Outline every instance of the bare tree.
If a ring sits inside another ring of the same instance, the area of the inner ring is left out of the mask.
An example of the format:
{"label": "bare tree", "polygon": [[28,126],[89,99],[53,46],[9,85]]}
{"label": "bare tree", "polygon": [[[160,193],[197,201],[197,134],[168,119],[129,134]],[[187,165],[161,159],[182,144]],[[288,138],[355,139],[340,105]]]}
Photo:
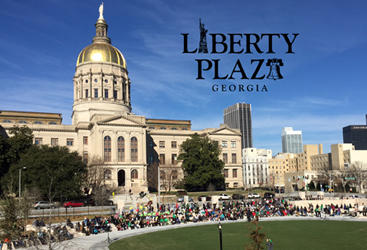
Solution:
{"label": "bare tree", "polygon": [[367,182],[367,166],[364,167],[364,164],[361,162],[354,162],[348,170],[348,175],[356,185],[358,189],[357,191],[363,193],[364,193],[363,185]]}
{"label": "bare tree", "polygon": [[90,160],[87,167],[87,171],[86,186],[89,191],[88,194],[92,195],[97,205],[103,205],[104,203],[107,199],[109,191],[108,188],[106,181],[107,180],[111,178],[111,170],[104,167],[102,167],[103,163],[103,160],[99,157],[94,156],[91,160]]}
{"label": "bare tree", "polygon": [[161,171],[164,171],[164,174],[161,174],[161,180],[162,186],[166,189],[164,190],[169,192],[174,188],[178,181],[178,169],[177,167],[169,166],[167,167],[161,168]]}

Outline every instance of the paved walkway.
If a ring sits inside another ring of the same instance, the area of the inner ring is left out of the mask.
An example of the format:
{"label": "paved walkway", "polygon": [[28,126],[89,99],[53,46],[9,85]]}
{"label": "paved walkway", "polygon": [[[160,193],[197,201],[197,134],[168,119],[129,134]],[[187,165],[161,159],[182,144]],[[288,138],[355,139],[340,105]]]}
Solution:
{"label": "paved walkway", "polygon": [[[126,238],[143,234],[179,228],[197,226],[218,224],[218,222],[200,222],[198,223],[191,223],[174,225],[151,227],[141,229],[131,230],[119,231],[108,233],[103,233],[95,235],[80,237],[69,241],[65,241],[53,246],[52,250],[53,249],[62,250],[60,249],[75,250],[83,250],[87,249],[94,250],[109,250],[108,245],[114,241]],[[302,220],[322,220],[325,218],[309,217],[305,217],[288,216],[284,217],[268,217],[260,218],[260,221],[279,221]],[[335,221],[360,221],[367,222],[367,217],[336,216],[337,217],[326,217],[326,220]],[[225,221],[221,222],[222,224],[231,223],[243,222],[247,222],[247,220],[239,220],[235,221]],[[49,249],[45,246],[43,246],[38,249]]]}

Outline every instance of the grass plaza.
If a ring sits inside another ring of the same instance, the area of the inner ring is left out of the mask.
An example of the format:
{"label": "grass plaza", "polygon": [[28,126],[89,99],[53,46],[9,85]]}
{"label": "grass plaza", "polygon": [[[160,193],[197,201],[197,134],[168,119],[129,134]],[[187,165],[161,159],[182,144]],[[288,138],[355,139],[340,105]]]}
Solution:
{"label": "grass plaza", "polygon": [[[267,238],[273,239],[274,249],[295,249],[299,250],[308,249],[366,249],[367,241],[367,226],[365,222],[329,221],[282,221],[260,222],[261,231],[265,233]],[[124,239],[117,241],[110,245],[111,250],[119,249],[162,250],[166,250],[173,249],[177,250],[186,249],[193,249],[208,250],[219,249],[219,235],[217,225],[209,225],[170,230],[146,234]],[[249,234],[254,228],[253,223],[231,223],[222,225],[223,237],[223,249],[244,249],[249,242]]]}

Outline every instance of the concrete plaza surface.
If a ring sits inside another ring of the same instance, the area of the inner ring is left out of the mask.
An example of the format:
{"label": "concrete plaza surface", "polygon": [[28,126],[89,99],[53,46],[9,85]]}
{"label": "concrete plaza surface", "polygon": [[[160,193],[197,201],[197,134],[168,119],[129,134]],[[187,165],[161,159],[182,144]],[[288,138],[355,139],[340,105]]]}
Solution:
{"label": "concrete plaza surface", "polygon": [[[95,235],[85,236],[81,237],[55,244],[52,244],[52,249],[56,249],[59,250],[63,249],[74,250],[83,250],[87,249],[94,250],[109,250],[108,246],[113,242],[122,239],[143,234],[173,229],[188,227],[207,225],[211,225],[218,224],[218,221],[210,221],[208,222],[202,222],[194,223],[192,222],[184,224],[161,226],[138,229],[132,230],[118,231],[107,233],[102,233]],[[260,218],[260,221],[279,221],[302,220],[313,220],[318,221],[322,220],[339,221],[356,221],[367,222],[367,217],[335,216],[329,216],[320,218],[307,216],[308,217],[296,216],[286,216],[284,217],[268,217]],[[228,223],[247,222],[246,218],[245,220],[227,221],[221,221],[222,224]],[[48,249],[48,246],[41,246],[37,249]],[[35,247],[27,248],[28,249],[36,249]]]}

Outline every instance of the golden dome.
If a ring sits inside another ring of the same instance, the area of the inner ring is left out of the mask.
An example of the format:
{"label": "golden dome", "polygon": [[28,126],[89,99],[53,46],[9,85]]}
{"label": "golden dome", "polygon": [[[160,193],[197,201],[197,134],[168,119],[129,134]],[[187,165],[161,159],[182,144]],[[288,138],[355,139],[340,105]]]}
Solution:
{"label": "golden dome", "polygon": [[121,66],[126,69],[126,62],[121,52],[116,48],[110,44],[108,43],[92,43],[92,44],[86,47],[80,52],[78,57],[76,66],[78,66],[84,63],[92,62],[113,63],[117,64]]}

